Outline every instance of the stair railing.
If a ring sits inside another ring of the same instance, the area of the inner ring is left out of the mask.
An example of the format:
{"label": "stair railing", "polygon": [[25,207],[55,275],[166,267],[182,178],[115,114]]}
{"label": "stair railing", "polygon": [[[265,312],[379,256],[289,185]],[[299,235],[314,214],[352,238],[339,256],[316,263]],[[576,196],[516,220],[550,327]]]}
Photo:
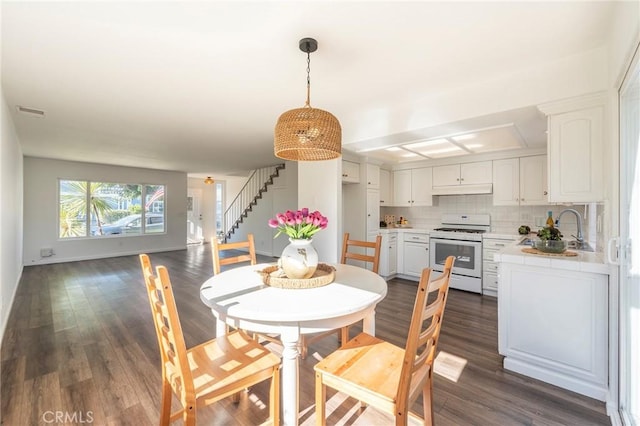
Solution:
{"label": "stair railing", "polygon": [[283,163],[278,165],[266,167],[254,170],[251,174],[247,181],[224,213],[223,220],[223,229],[225,240],[229,238],[256,204],[258,199],[262,198],[262,194],[267,190],[267,186],[273,183],[273,179],[279,175],[279,171],[285,168]]}

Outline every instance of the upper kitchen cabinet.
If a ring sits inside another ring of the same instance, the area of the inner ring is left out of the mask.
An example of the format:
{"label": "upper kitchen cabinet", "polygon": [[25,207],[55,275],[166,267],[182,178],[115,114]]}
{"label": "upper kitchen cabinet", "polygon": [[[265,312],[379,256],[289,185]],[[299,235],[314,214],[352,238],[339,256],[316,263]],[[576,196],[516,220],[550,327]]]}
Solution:
{"label": "upper kitchen cabinet", "polygon": [[380,189],[380,170],[379,166],[372,164],[366,163],[366,171],[367,189]]}
{"label": "upper kitchen cabinet", "polygon": [[606,98],[604,92],[547,104],[537,107],[548,116],[548,138],[549,202],[587,202],[602,201],[604,197],[603,154],[606,108]]}
{"label": "upper kitchen cabinet", "polygon": [[406,170],[398,170],[393,172],[393,194],[394,206],[408,207],[419,206],[432,206],[432,167],[422,168]]}
{"label": "upper kitchen cabinet", "polygon": [[380,206],[383,207],[388,206],[392,206],[393,202],[391,190],[392,183],[391,182],[391,174],[388,170],[380,169]]}
{"label": "upper kitchen cabinet", "polygon": [[533,156],[493,161],[493,205],[509,206],[528,205],[543,205],[548,204],[547,169],[547,157],[544,155]]}
{"label": "upper kitchen cabinet", "polygon": [[444,186],[466,184],[481,184],[492,183],[492,161],[467,163],[433,167],[433,186]]}
{"label": "upper kitchen cabinet", "polygon": [[342,160],[342,183],[360,183],[360,165],[357,163],[345,160]]}
{"label": "upper kitchen cabinet", "polygon": [[478,193],[491,193],[492,181],[492,161],[484,161],[482,162],[475,162],[433,167],[433,195],[471,194]]}

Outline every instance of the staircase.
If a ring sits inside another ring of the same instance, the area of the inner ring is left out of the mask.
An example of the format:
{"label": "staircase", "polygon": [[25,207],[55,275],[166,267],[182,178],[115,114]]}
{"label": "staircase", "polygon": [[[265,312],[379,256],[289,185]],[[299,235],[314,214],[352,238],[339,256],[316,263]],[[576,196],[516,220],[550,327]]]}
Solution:
{"label": "staircase", "polygon": [[252,210],[262,196],[267,190],[268,186],[273,184],[274,178],[278,177],[280,170],[285,169],[285,164],[279,164],[277,165],[254,170],[248,180],[229,207],[224,213],[223,221],[224,237],[225,242],[233,235],[240,225]]}

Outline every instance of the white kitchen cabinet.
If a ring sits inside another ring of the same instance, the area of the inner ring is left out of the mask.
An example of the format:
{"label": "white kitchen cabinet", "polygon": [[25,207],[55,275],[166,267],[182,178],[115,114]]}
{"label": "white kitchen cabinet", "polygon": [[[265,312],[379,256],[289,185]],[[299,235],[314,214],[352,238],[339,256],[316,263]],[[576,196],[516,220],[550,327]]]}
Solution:
{"label": "white kitchen cabinet", "polygon": [[372,164],[366,163],[366,171],[367,189],[380,189],[380,170],[379,166]]}
{"label": "white kitchen cabinet", "polygon": [[387,170],[381,168],[379,173],[380,179],[380,205],[381,207],[393,205],[393,201],[391,193],[391,173]]}
{"label": "white kitchen cabinet", "polygon": [[433,167],[433,187],[443,186],[466,185],[488,184],[492,183],[492,161],[484,161],[482,162],[475,162]]}
{"label": "white kitchen cabinet", "polygon": [[545,155],[533,156],[500,160],[493,161],[493,205],[509,206],[528,205],[543,205],[548,204],[547,169],[547,159]]}
{"label": "white kitchen cabinet", "polygon": [[517,241],[517,237],[511,238],[499,238],[485,237],[483,240],[483,265],[482,294],[485,295],[497,297],[498,289],[498,263],[494,261],[494,255],[506,247],[513,244]]}
{"label": "white kitchen cabinet", "polygon": [[431,206],[433,203],[432,198],[432,168],[421,168],[415,169],[394,171],[393,176],[393,192],[394,206]]}
{"label": "white kitchen cabinet", "polygon": [[429,267],[429,234],[419,233],[403,232],[403,274],[405,275],[414,277],[419,279],[424,268]]}
{"label": "white kitchen cabinet", "polygon": [[606,96],[603,92],[578,98],[539,106],[540,110],[547,114],[548,124],[548,142],[547,146],[549,174],[549,201],[562,203],[571,202],[595,202],[604,200],[604,144],[606,108]]}
{"label": "white kitchen cabinet", "polygon": [[499,267],[498,328],[499,353],[504,356],[504,368],[604,401],[608,394],[608,275],[573,270],[500,262]]}
{"label": "white kitchen cabinet", "polygon": [[345,160],[342,160],[342,183],[360,183],[360,165],[357,163]]}
{"label": "white kitchen cabinet", "polygon": [[521,157],[519,160],[519,170],[520,205],[544,205],[549,203],[548,198],[547,158],[546,154],[537,156]]}
{"label": "white kitchen cabinet", "polygon": [[390,278],[396,275],[397,271],[397,233],[382,233],[382,242],[379,269],[379,275],[380,275],[386,278]]}
{"label": "white kitchen cabinet", "polygon": [[369,233],[374,232],[379,230],[380,216],[380,195],[378,190],[367,190],[366,205],[366,232]]}

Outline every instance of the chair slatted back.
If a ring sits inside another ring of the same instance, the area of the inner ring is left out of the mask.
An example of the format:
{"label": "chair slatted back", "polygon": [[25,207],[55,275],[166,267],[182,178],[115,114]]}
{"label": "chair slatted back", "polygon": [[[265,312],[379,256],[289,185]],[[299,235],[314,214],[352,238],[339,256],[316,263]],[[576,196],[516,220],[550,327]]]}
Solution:
{"label": "chair slatted back", "polygon": [[[219,243],[216,237],[211,238],[213,262],[213,270],[215,276],[221,272],[221,266],[244,262],[251,262],[251,266],[256,264],[256,254],[253,234],[248,234],[248,240],[246,241],[229,243]],[[249,253],[230,257],[221,257],[221,252],[229,250],[237,250],[239,249],[247,249]]]}
{"label": "chair slatted back", "polygon": [[[445,307],[447,299],[450,279],[455,257],[449,256],[446,260],[442,274],[430,282],[431,269],[427,268],[423,270],[415,303],[405,349],[405,355],[397,397],[397,406],[409,408],[413,402],[422,391],[425,380],[431,375]],[[427,304],[432,293],[436,293],[431,301]]]}
{"label": "chair slatted back", "polygon": [[179,319],[171,284],[167,268],[159,265],[156,269],[156,276],[149,276],[148,294],[152,309],[152,314],[158,335],[163,369],[163,377],[171,386],[175,394],[179,396],[183,405],[186,406],[188,400],[195,400],[195,391],[191,371],[187,357],[187,351],[182,330]]}
{"label": "chair slatted back", "polygon": [[[357,260],[372,263],[372,271],[378,274],[382,237],[378,235],[375,242],[355,240],[349,239],[349,232],[344,234],[341,259],[340,263],[345,264],[347,263],[347,259]],[[364,249],[365,253],[350,251],[355,248],[360,248]],[[373,254],[365,254],[369,249],[373,249]]]}

